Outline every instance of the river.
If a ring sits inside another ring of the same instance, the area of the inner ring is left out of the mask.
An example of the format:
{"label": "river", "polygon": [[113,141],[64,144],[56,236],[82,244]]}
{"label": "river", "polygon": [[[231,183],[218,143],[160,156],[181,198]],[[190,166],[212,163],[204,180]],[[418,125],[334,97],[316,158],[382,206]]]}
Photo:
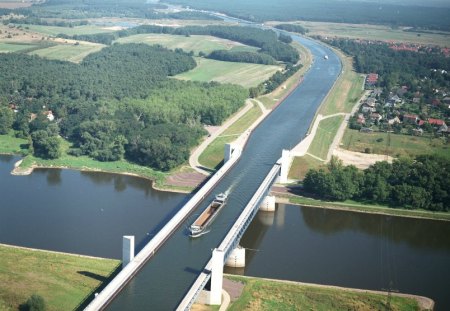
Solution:
{"label": "river", "polygon": [[[378,290],[390,287],[401,292],[422,295],[435,299],[437,310],[449,310],[448,281],[450,277],[450,222],[414,219],[312,208],[279,204],[275,213],[258,213],[240,243],[247,248],[247,268],[239,270],[226,268],[225,272],[245,275]],[[179,208],[187,195],[154,191],[147,180],[128,176],[54,169],[39,169],[29,176],[13,176],[9,174],[17,157],[0,155],[0,242],[23,246],[112,258],[121,258],[121,237],[125,234],[135,234],[138,241],[145,241],[148,237],[147,233],[157,230],[162,222]]]}

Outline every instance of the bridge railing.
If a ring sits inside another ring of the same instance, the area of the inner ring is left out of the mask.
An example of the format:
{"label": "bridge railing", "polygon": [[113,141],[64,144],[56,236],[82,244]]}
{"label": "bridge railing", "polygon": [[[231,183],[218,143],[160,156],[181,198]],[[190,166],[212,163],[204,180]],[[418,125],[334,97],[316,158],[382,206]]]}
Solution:
{"label": "bridge railing", "polygon": [[85,309],[85,311],[103,310],[127,284],[145,264],[156,252],[202,200],[221,179],[227,171],[233,167],[240,158],[240,152],[229,159],[205,184],[168,222],[147,244],[136,256],[99,294]]}
{"label": "bridge railing", "polygon": [[[268,192],[272,184],[279,174],[281,166],[280,160],[273,167],[250,200],[218,248],[220,250],[224,251],[225,255],[224,258],[226,259],[239,242],[240,239],[258,211],[260,203]],[[199,294],[211,277],[212,257],[205,266],[202,271],[189,290],[177,308],[177,311],[185,310],[189,310],[195,302]]]}

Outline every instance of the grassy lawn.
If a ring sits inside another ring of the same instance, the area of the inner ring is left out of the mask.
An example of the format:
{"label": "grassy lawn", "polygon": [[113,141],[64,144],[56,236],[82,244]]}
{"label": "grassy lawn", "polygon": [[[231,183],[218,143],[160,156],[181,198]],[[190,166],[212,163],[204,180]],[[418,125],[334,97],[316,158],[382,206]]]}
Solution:
{"label": "grassy lawn", "polygon": [[370,148],[372,154],[387,154],[395,157],[404,156],[413,156],[423,154],[438,154],[450,159],[450,145],[445,143],[442,138],[437,138],[421,137],[388,133],[375,132],[373,133],[361,133],[356,130],[346,129],[342,142],[342,147],[349,150],[359,152],[364,152],[366,148]]}
{"label": "grassy lawn", "polygon": [[[271,109],[278,101],[289,93],[291,89],[299,80],[306,72],[309,68],[311,64],[312,60],[312,56],[308,50],[302,46],[296,43],[292,44],[298,51],[300,55],[300,61],[303,67],[278,88],[269,94],[261,96],[257,98],[263,103],[266,108]],[[285,88],[282,86],[286,86]]]}
{"label": "grassy lawn", "polygon": [[228,50],[233,49],[251,51],[257,51],[257,48],[243,45],[239,43],[232,41],[211,36],[195,35],[187,37],[186,36],[162,34],[140,34],[118,39],[116,42],[123,43],[136,43],[159,44],[170,49],[181,48],[186,52],[193,51],[196,55],[200,52],[209,53],[215,50]]}
{"label": "grassy lawn", "polygon": [[307,172],[311,169],[318,169],[324,166],[324,162],[322,162],[314,158],[307,154],[305,156],[299,157],[295,157],[292,162],[288,177],[289,179],[302,180],[303,180],[306,175]]}
{"label": "grassy lawn", "polygon": [[92,258],[23,249],[0,245],[0,310],[18,310],[19,305],[24,303],[32,294],[39,294],[44,298],[47,305],[47,310],[74,310],[90,293],[107,280],[110,275],[120,263],[116,260]]}
{"label": "grassy lawn", "polygon": [[352,63],[352,58],[344,55],[339,51],[334,51],[340,56],[343,66],[343,72],[336,82],[318,112],[323,115],[327,115],[344,112],[349,113],[353,107],[360,98],[364,92],[363,87],[364,77],[354,71]]}
{"label": "grassy lawn", "polygon": [[219,61],[196,57],[197,67],[187,72],[174,76],[177,78],[183,80],[189,80],[206,82],[215,81],[222,83],[228,83],[237,84],[246,87],[253,87],[266,80],[282,67],[277,66],[245,63]]}
{"label": "grassy lawn", "polygon": [[77,45],[69,44],[62,44],[42,49],[36,50],[28,54],[37,55],[46,58],[50,59],[54,59],[73,62],[78,63],[82,61],[86,56],[92,53],[100,51],[105,46],[101,44],[81,44]]}
{"label": "grassy lawn", "polygon": [[309,29],[308,35],[318,35],[332,37],[338,37],[354,39],[379,40],[384,41],[411,42],[421,44],[430,44],[434,45],[447,46],[450,38],[450,33],[442,31],[437,31],[433,33],[428,33],[406,32],[402,30],[405,28],[392,29],[391,27],[380,25],[354,24],[319,22],[300,22],[301,25]]}
{"label": "grassy lawn", "polygon": [[255,106],[251,109],[237,121],[233,124],[211,143],[204,151],[199,158],[199,162],[204,166],[210,168],[214,168],[223,161],[224,155],[224,145],[233,141],[242,133],[254,123],[262,113],[259,107]]}
{"label": "grassy lawn", "polygon": [[38,46],[36,45],[26,44],[10,43],[0,42],[0,53],[10,53],[35,48]]}
{"label": "grassy lawn", "polygon": [[0,135],[0,153],[5,154],[23,154],[27,152],[28,144],[28,140],[14,137],[13,131],[11,131],[10,134],[6,135]]}
{"label": "grassy lawn", "polygon": [[[271,310],[382,310],[386,309],[386,304],[387,296],[385,295],[347,290],[336,288],[330,288],[267,280],[256,278],[247,278],[231,276],[227,276],[227,278],[244,283],[245,286],[241,296],[227,309],[231,311],[238,310],[250,310],[254,311]],[[419,310],[418,304],[414,299],[394,296],[393,294],[391,302],[391,310]]]}
{"label": "grassy lawn", "polygon": [[113,30],[104,29],[100,26],[88,25],[72,27],[45,26],[43,25],[25,25],[25,24],[21,26],[26,29],[28,26],[28,30],[46,35],[55,36],[59,34],[73,35],[92,34],[110,32]]}
{"label": "grassy lawn", "polygon": [[328,151],[332,143],[335,136],[340,125],[344,121],[344,116],[340,115],[325,119],[320,122],[313,140],[309,148],[308,149],[308,153],[312,154],[320,158],[325,160],[327,157]]}
{"label": "grassy lawn", "polygon": [[435,212],[424,210],[411,210],[391,208],[387,206],[372,204],[367,204],[351,200],[347,200],[342,202],[330,202],[306,197],[294,196],[289,196],[289,203],[307,206],[331,208],[348,211],[384,214],[398,216],[409,217],[424,218],[450,221],[450,213],[440,212]]}

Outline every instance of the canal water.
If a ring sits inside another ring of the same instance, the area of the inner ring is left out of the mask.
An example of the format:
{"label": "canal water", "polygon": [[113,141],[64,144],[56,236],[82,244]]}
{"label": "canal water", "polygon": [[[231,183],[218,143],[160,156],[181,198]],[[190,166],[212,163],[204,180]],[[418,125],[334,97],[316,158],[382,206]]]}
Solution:
{"label": "canal water", "polygon": [[[284,205],[278,205],[276,213],[259,213],[242,239],[241,244],[247,248],[247,267],[242,270],[226,269],[226,272],[237,273],[246,275],[378,290],[390,287],[401,292],[422,295],[435,299],[438,310],[449,310],[448,283],[450,276],[450,222],[421,220]],[[161,224],[166,218],[171,216],[186,199],[186,195],[154,191],[148,180],[127,176],[53,169],[39,169],[29,176],[13,176],[9,174],[18,157],[0,156],[0,243],[10,244],[112,258],[120,258],[122,234],[135,234],[137,241],[145,241]],[[139,292],[135,287],[128,290]]]}

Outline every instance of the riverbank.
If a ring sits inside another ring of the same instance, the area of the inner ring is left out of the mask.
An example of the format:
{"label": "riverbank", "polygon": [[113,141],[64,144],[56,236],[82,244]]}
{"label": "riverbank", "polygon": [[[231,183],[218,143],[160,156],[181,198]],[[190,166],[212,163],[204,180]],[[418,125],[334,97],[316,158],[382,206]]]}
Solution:
{"label": "riverbank", "polygon": [[34,249],[0,244],[0,310],[17,310],[33,294],[37,294],[43,297],[49,311],[58,310],[74,310],[81,306],[84,300],[110,281],[115,271],[120,265],[120,261],[116,260]]}
{"label": "riverbank", "polygon": [[279,187],[275,187],[271,194],[276,196],[276,202],[279,203],[303,206],[308,207],[330,209],[371,214],[375,214],[410,218],[435,220],[444,221],[450,221],[450,213],[436,212],[421,210],[415,210],[397,209],[386,206],[370,204],[366,204],[350,200],[348,200],[341,202],[333,202],[320,200],[289,193],[287,189],[283,190]]}
{"label": "riverbank", "polygon": [[[242,276],[227,275],[224,277],[232,282],[227,282],[227,291],[233,290],[233,286],[237,289],[238,295],[231,294],[231,303],[226,310],[232,311],[236,310],[250,310],[254,311],[271,310],[382,310],[390,308],[390,310],[432,310],[434,306],[434,301],[426,297],[405,294],[391,293],[388,307],[388,293],[384,292],[305,283],[299,282],[252,277]],[[192,310],[217,310],[213,307],[196,305]]]}

